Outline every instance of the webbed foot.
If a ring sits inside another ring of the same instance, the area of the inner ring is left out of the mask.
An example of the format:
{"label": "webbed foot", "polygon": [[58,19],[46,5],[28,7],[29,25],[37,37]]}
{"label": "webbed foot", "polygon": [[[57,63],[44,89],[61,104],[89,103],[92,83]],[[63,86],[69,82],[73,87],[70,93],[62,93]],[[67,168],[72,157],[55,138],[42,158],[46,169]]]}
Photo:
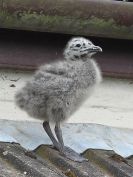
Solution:
{"label": "webbed foot", "polygon": [[78,162],[80,162],[89,161],[83,157],[72,149],[68,147],[64,146],[64,147],[61,151],[60,153],[67,158],[73,161]]}

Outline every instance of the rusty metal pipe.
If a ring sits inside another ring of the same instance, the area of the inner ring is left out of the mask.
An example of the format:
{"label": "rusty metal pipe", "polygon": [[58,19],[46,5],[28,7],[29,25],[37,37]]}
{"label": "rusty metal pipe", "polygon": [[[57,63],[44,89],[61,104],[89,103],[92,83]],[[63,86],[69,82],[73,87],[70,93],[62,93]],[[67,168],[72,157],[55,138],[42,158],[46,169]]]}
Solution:
{"label": "rusty metal pipe", "polygon": [[37,0],[39,1],[33,0],[24,0],[26,1],[18,0],[0,0],[0,28],[19,29],[49,32],[71,34],[93,36],[107,37],[116,38],[133,39],[133,3],[129,3],[117,1],[87,0]]}

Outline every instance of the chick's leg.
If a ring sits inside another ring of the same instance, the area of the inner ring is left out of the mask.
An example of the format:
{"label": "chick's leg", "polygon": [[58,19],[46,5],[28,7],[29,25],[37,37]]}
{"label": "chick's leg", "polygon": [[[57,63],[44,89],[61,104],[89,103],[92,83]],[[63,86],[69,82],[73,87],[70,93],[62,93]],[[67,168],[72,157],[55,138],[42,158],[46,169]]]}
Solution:
{"label": "chick's leg", "polygon": [[60,122],[56,122],[55,129],[55,133],[60,144],[62,148],[64,148],[64,144],[62,135],[62,131],[60,127]]}
{"label": "chick's leg", "polygon": [[51,140],[56,149],[60,151],[61,146],[58,142],[54,136],[52,132],[48,121],[44,121],[46,122],[43,122],[43,127],[47,134]]}
{"label": "chick's leg", "polygon": [[64,146],[63,138],[62,135],[62,131],[60,127],[60,122],[57,122],[55,126],[55,133],[59,142],[61,146],[61,148],[59,150],[62,155],[63,155],[67,158],[74,161],[81,162],[86,161],[86,159],[84,158],[79,154],[72,149],[68,147]]}
{"label": "chick's leg", "polygon": [[63,156],[64,156],[69,159],[75,161],[81,162],[85,160],[84,158],[79,155],[81,154],[79,154],[70,148],[65,146],[64,145],[62,134],[62,129],[61,131],[60,124],[61,120],[65,120],[65,112],[63,108],[53,108],[51,112],[52,112],[53,116],[53,120],[55,120],[55,133],[58,140],[58,143],[56,139],[56,143],[55,140],[53,141],[53,136],[51,140],[54,142],[52,143],[54,143],[58,144],[58,148],[57,148],[61,154]]}

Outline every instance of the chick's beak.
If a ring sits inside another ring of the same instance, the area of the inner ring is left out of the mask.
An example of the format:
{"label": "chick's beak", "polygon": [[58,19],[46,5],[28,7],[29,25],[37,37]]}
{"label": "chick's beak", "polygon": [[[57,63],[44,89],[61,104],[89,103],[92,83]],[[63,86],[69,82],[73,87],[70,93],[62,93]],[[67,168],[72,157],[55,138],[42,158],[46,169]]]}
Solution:
{"label": "chick's beak", "polygon": [[98,46],[91,46],[93,47],[88,50],[91,52],[102,52],[102,48]]}

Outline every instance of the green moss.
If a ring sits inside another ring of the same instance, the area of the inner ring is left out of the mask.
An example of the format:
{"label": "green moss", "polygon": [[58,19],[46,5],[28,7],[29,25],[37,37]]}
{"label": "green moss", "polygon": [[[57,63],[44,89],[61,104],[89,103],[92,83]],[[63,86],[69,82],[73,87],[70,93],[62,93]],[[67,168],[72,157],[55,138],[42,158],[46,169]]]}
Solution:
{"label": "green moss", "polygon": [[55,16],[44,15],[42,11],[38,12],[29,10],[27,11],[17,11],[12,14],[9,13],[5,11],[0,11],[0,25],[1,27],[12,28],[17,28],[29,30],[36,30],[54,32],[59,32],[75,34],[82,35],[93,35],[109,37],[133,39],[133,25],[128,27],[126,26],[119,25],[112,19],[107,20],[99,18],[93,16],[89,19],[71,18],[73,17],[65,16],[59,16],[55,15]]}
{"label": "green moss", "polygon": [[[100,33],[104,33],[102,32],[107,33],[113,34],[116,35],[114,34],[119,35],[117,36],[124,34],[122,35],[126,34],[124,35],[129,35],[130,28],[133,27],[133,26],[129,27],[124,26],[116,24],[116,22],[112,19],[107,20],[96,18],[98,17],[91,17],[91,19],[89,21],[89,25],[93,30],[97,30]],[[133,35],[133,29],[131,32],[131,35]]]}

